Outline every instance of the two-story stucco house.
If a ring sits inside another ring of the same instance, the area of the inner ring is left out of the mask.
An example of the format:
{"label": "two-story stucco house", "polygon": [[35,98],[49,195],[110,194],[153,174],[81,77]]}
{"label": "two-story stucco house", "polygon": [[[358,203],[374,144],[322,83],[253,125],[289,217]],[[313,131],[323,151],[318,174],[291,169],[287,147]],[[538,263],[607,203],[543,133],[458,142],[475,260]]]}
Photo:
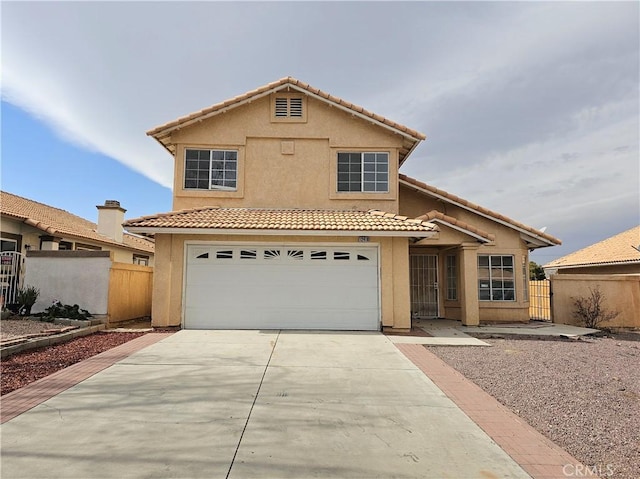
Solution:
{"label": "two-story stucco house", "polygon": [[173,212],[126,221],[128,231],[155,236],[156,253],[152,325],[204,329],[262,329],[407,330],[416,317],[447,317],[473,326],[482,321],[528,321],[528,251],[560,243],[556,238],[399,173],[399,169],[425,135],[288,77],[153,129],[147,133],[163,145],[175,159]]}

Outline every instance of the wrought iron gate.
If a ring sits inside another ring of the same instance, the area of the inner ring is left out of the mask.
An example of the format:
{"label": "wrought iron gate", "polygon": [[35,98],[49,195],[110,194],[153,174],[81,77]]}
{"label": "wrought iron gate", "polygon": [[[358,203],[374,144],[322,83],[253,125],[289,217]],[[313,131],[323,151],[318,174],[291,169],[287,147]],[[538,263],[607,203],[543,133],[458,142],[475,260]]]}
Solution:
{"label": "wrought iron gate", "polygon": [[15,303],[19,285],[22,254],[18,252],[9,251],[5,251],[0,254],[0,294],[2,297],[2,305]]}
{"label": "wrought iron gate", "polygon": [[411,307],[412,316],[416,316],[420,318],[435,318],[439,316],[438,283],[438,256],[430,254],[411,254],[410,259]]}

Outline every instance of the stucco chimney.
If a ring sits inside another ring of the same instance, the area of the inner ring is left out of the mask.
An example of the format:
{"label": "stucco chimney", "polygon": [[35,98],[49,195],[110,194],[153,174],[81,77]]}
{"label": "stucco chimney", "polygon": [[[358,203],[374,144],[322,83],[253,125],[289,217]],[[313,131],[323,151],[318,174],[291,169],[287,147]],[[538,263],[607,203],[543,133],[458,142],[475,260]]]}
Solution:
{"label": "stucco chimney", "polygon": [[125,209],[121,207],[119,201],[113,200],[106,200],[104,205],[100,205],[96,206],[98,210],[98,233],[102,234],[111,238],[118,242],[123,243],[123,231],[122,224],[124,220]]}

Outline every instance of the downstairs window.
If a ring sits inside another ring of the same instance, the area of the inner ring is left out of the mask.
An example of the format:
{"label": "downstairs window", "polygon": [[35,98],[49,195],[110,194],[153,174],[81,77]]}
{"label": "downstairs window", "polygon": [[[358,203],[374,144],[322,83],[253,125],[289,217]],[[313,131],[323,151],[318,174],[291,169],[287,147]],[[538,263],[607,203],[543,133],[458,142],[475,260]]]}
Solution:
{"label": "downstairs window", "polygon": [[515,301],[514,257],[510,255],[478,255],[478,289],[480,301]]}

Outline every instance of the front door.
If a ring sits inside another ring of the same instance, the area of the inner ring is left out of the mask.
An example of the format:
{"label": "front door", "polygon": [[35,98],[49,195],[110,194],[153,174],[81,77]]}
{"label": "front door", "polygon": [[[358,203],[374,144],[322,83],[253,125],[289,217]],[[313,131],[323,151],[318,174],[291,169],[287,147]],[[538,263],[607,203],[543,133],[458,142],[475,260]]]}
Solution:
{"label": "front door", "polygon": [[439,316],[438,285],[438,256],[431,254],[410,254],[410,261],[411,301],[411,307],[412,317],[425,318],[435,318]]}

